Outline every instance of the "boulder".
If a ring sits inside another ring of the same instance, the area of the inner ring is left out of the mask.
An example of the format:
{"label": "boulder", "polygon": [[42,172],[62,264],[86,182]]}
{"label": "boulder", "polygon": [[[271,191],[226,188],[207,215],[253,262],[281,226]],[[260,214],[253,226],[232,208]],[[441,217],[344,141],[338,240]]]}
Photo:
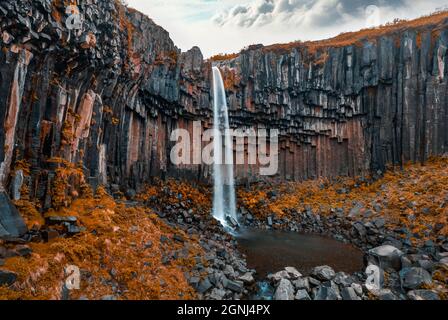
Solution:
{"label": "boulder", "polygon": [[293,285],[294,285],[295,289],[301,290],[303,289],[309,291],[310,289],[310,284],[308,278],[299,278],[299,279],[292,281]]}
{"label": "boulder", "polygon": [[7,192],[0,192],[0,238],[6,239],[13,238],[18,238],[22,236],[27,232],[27,228],[24,221],[6,193]]}
{"label": "boulder", "polygon": [[339,296],[337,291],[333,288],[322,285],[314,289],[315,294],[314,296],[314,300],[339,300]]}
{"label": "boulder", "polygon": [[406,268],[400,271],[400,279],[402,287],[408,289],[420,289],[424,285],[428,285],[432,284],[432,278],[428,271],[422,268],[418,267],[414,267],[410,268]]}
{"label": "boulder", "polygon": [[223,277],[223,285],[225,288],[230,290],[234,292],[240,293],[244,291],[244,283],[241,281],[227,279],[226,277]]}
{"label": "boulder", "polygon": [[328,266],[321,266],[314,268],[312,272],[312,275],[321,281],[328,281],[334,279],[334,278],[336,275],[335,271],[330,267]]}
{"label": "boulder", "polygon": [[291,279],[297,279],[301,277],[302,277],[302,275],[296,268],[292,267],[286,267],[285,270],[289,275]]}
{"label": "boulder", "polygon": [[239,277],[238,279],[241,281],[242,281],[247,284],[251,284],[255,282],[255,280],[252,274],[252,273],[247,272],[249,273],[244,274],[244,275]]}
{"label": "boulder", "polygon": [[295,300],[305,301],[310,300],[311,300],[311,298],[306,290],[302,289],[303,290],[298,290],[298,291],[295,296]]}
{"label": "boulder", "polygon": [[213,286],[210,281],[208,277],[204,279],[199,283],[198,289],[197,289],[199,293],[205,293],[213,287]]}
{"label": "boulder", "polygon": [[360,298],[352,287],[346,287],[341,290],[341,295],[343,300],[361,300],[361,298]]}
{"label": "boulder", "polygon": [[395,247],[390,245],[385,245],[378,247],[374,248],[368,251],[367,258],[368,263],[374,264],[378,266],[383,269],[391,268],[397,271],[401,270],[401,257],[403,256],[403,252]]}
{"label": "boulder", "polygon": [[440,298],[437,292],[430,290],[411,290],[413,291],[409,291],[407,295],[410,300],[440,300]]}
{"label": "boulder", "polygon": [[274,296],[274,300],[294,300],[294,288],[291,282],[287,279],[282,279],[279,284],[275,292]]}
{"label": "boulder", "polygon": [[4,270],[0,269],[0,287],[3,286],[9,286],[13,284],[17,279],[17,274],[13,272],[6,270]]}

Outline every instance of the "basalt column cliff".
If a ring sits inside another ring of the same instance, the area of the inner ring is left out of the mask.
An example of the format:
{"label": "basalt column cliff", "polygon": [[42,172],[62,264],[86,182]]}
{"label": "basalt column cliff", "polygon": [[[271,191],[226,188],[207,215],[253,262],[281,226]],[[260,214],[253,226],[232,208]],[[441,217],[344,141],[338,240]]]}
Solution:
{"label": "basalt column cliff", "polygon": [[[202,121],[203,129],[212,127],[211,68],[214,63],[223,69],[229,102],[231,127],[238,128],[250,126],[281,130],[280,171],[273,179],[308,179],[322,176],[357,175],[384,169],[387,164],[400,164],[408,160],[423,161],[432,155],[444,154],[448,147],[447,66],[448,14],[441,14],[412,23],[405,23],[367,32],[345,35],[328,41],[267,47],[253,46],[237,55],[205,61],[198,47],[182,54],[173,44],[168,33],[147,17],[112,0],[77,2],[82,24],[81,29],[68,28],[67,20],[73,15],[63,1],[38,0],[21,0],[0,2],[1,51],[0,56],[0,164],[0,187],[16,201],[25,196],[40,200],[43,209],[64,205],[67,199],[76,198],[86,186],[106,185],[111,191],[136,190],[153,177],[184,176],[207,180],[211,169],[205,166],[173,166],[169,160],[171,131],[177,128],[193,129],[193,121]],[[237,169],[237,180],[257,180],[258,170],[245,166]]]}

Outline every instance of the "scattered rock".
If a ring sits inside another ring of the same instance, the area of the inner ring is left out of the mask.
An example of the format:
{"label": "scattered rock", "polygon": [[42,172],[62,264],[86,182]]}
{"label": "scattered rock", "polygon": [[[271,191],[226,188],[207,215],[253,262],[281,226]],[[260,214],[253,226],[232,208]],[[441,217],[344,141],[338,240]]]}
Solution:
{"label": "scattered rock", "polygon": [[440,298],[438,294],[434,291],[430,290],[411,290],[413,291],[409,291],[407,295],[408,296],[410,300],[440,300]]}
{"label": "scattered rock", "polygon": [[346,287],[342,289],[341,294],[343,300],[361,300],[361,299],[357,294],[355,290],[351,287]]}
{"label": "scattered rock", "polygon": [[294,288],[291,282],[287,279],[282,279],[279,284],[275,292],[274,299],[275,300],[294,300]]}
{"label": "scattered rock", "polygon": [[414,267],[410,268],[406,268],[400,271],[400,278],[402,287],[408,289],[420,289],[424,285],[430,285],[432,282],[432,278],[430,274],[425,269],[418,267]]}
{"label": "scattered rock", "polygon": [[238,278],[238,279],[242,281],[246,284],[251,284],[255,282],[255,280],[252,274],[253,273],[247,273],[242,276]]}
{"label": "scattered rock", "polygon": [[307,300],[311,300],[311,298],[306,290],[302,289],[303,290],[298,290],[298,291],[295,296],[295,300],[299,300],[303,301]]}
{"label": "scattered rock", "polygon": [[234,292],[240,293],[244,291],[244,283],[241,281],[234,280],[236,281],[230,280],[224,277],[223,281],[223,285],[225,288],[230,290]]}
{"label": "scattered rock", "polygon": [[368,262],[376,265],[383,269],[391,268],[397,271],[401,270],[401,257],[403,256],[403,252],[393,246],[389,245],[385,245],[378,247],[374,248],[368,251],[368,256],[367,258]]}
{"label": "scattered rock", "polygon": [[18,238],[22,236],[27,232],[27,228],[21,216],[15,207],[11,202],[8,196],[5,191],[0,191],[0,238],[7,239],[14,238]]}
{"label": "scattered rock", "polygon": [[330,267],[328,266],[320,266],[313,269],[312,274],[315,277],[319,280],[324,281],[333,280],[336,275],[335,271]]}
{"label": "scattered rock", "polygon": [[302,277],[302,275],[296,268],[292,267],[286,267],[285,270],[288,274],[290,277],[290,279],[297,279],[301,277]]}
{"label": "scattered rock", "polygon": [[213,287],[213,286],[210,281],[208,277],[204,279],[199,283],[199,285],[197,289],[199,293],[205,293]]}
{"label": "scattered rock", "polygon": [[303,289],[309,291],[310,289],[310,284],[308,278],[300,278],[291,282],[293,283],[293,284],[296,289],[301,290]]}
{"label": "scattered rock", "polygon": [[0,269],[0,287],[6,285],[6,286],[10,286],[17,281],[17,274],[13,272],[6,270],[4,270]]}
{"label": "scattered rock", "polygon": [[339,300],[339,298],[338,294],[334,288],[322,285],[314,289],[315,294],[314,296],[314,300]]}

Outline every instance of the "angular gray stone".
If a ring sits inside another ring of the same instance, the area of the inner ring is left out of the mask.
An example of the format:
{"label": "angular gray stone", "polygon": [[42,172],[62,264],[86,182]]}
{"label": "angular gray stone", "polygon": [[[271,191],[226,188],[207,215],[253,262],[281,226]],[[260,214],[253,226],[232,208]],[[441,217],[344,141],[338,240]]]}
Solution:
{"label": "angular gray stone", "polygon": [[199,283],[198,289],[197,289],[199,293],[205,293],[213,287],[213,286],[210,281],[208,277],[204,279]]}
{"label": "angular gray stone", "polygon": [[310,284],[308,278],[299,278],[299,279],[292,281],[293,285],[294,285],[295,289],[300,290],[304,289],[305,290],[309,291],[310,289]]}
{"label": "angular gray stone", "polygon": [[287,279],[282,279],[279,284],[275,292],[274,299],[275,300],[294,300],[294,288],[291,282]]}
{"label": "angular gray stone", "polygon": [[413,291],[409,291],[407,295],[411,300],[440,300],[440,298],[437,292],[430,290],[411,290]]}
{"label": "angular gray stone", "polygon": [[370,250],[368,252],[367,258],[368,262],[376,265],[383,269],[391,268],[397,271],[401,270],[401,257],[403,256],[403,252],[395,247],[390,245],[382,245],[384,246],[377,247]]}
{"label": "angular gray stone", "polygon": [[295,300],[305,301],[306,300],[311,300],[311,298],[306,290],[302,289],[300,291],[299,289],[295,296]]}
{"label": "angular gray stone", "polygon": [[378,299],[384,301],[392,301],[399,300],[397,296],[389,289],[383,289],[381,290],[380,290],[378,295]]}
{"label": "angular gray stone", "polygon": [[297,279],[301,277],[302,277],[302,275],[296,268],[292,267],[286,267],[285,270],[290,276],[291,279]]}
{"label": "angular gray stone", "polygon": [[336,275],[335,271],[330,267],[328,266],[318,266],[313,269],[312,274],[313,276],[322,281],[326,281],[334,279],[334,278]]}
{"label": "angular gray stone", "polygon": [[402,287],[408,289],[419,289],[424,285],[428,285],[432,284],[432,278],[430,274],[425,269],[418,267],[414,267],[410,268],[406,268],[400,271],[400,279]]}
{"label": "angular gray stone", "polygon": [[6,270],[1,270],[0,268],[0,286],[5,286],[3,285],[9,286],[13,284],[17,279],[17,274],[13,272]]}
{"label": "angular gray stone", "polygon": [[11,202],[6,192],[0,192],[0,238],[17,238],[23,235],[27,232],[27,228],[23,220],[18,211],[15,207]]}
{"label": "angular gray stone", "polygon": [[241,281],[227,279],[226,277],[223,277],[223,284],[224,288],[228,289],[234,292],[240,293],[244,291],[244,283]]}
{"label": "angular gray stone", "polygon": [[252,274],[253,273],[247,273],[243,275],[238,278],[241,282],[242,281],[247,284],[251,284],[255,282],[255,280]]}
{"label": "angular gray stone", "polygon": [[346,287],[341,290],[341,295],[343,300],[361,300],[361,298],[360,298],[352,287]]}
{"label": "angular gray stone", "polygon": [[314,300],[339,300],[339,296],[335,289],[333,288],[321,285],[322,286],[316,287],[318,288],[313,289],[315,293],[314,298]]}

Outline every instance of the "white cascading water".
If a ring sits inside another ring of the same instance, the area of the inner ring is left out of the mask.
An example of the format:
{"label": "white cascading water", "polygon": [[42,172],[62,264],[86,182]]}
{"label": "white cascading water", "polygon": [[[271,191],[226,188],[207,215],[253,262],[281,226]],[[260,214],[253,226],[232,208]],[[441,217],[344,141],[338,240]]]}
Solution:
{"label": "white cascading water", "polygon": [[[213,68],[214,91],[214,130],[218,129],[220,134],[214,137],[214,187],[213,210],[213,216],[225,226],[229,226],[229,220],[237,223],[236,206],[236,201],[234,177],[233,154],[233,140],[229,132],[229,117],[224,84],[220,70],[216,67]],[[223,146],[223,136],[224,135],[225,142]],[[223,160],[223,148],[225,157]]]}

